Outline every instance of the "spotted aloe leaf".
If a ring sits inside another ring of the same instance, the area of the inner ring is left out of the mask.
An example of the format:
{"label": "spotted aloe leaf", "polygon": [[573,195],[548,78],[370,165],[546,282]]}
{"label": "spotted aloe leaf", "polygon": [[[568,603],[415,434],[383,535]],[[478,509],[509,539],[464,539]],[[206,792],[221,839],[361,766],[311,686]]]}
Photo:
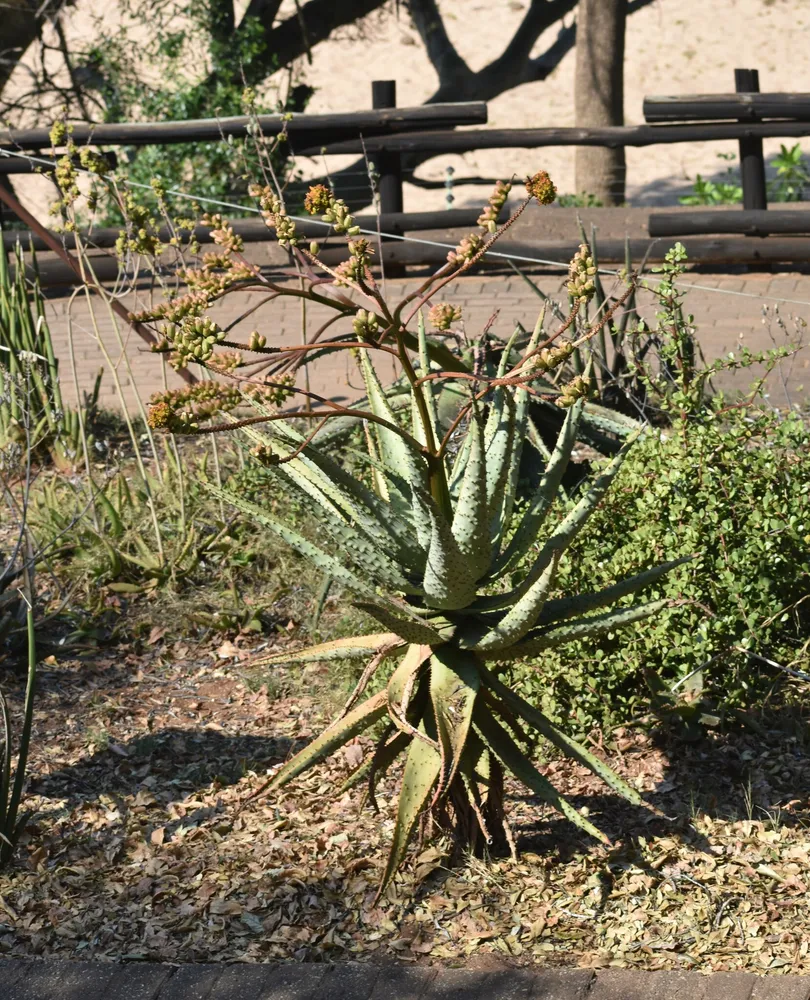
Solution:
{"label": "spotted aloe leaf", "polygon": [[593,483],[584,495],[566,517],[560,522],[541,548],[524,580],[517,588],[508,594],[480,600],[476,605],[482,610],[510,606],[517,602],[533,585],[555,556],[559,557],[568,547],[581,530],[604,496],[623,463],[629,448],[636,439],[632,437]]}
{"label": "spotted aloe leaf", "polygon": [[662,608],[672,605],[668,598],[645,604],[617,610],[573,621],[568,624],[542,631],[537,634],[529,633],[524,640],[504,651],[482,654],[486,659],[503,660],[511,660],[529,657],[548,649],[555,648],[567,643],[597,636],[640,621],[653,615]]}
{"label": "spotted aloe leaf", "polygon": [[387,700],[385,690],[376,694],[330,726],[314,740],[287,763],[272,779],[270,788],[280,788],[354,738],[364,732],[385,716],[387,709]]}
{"label": "spotted aloe leaf", "polygon": [[435,746],[429,742],[422,726],[419,737],[413,737],[409,747],[401,783],[397,814],[390,851],[377,897],[382,893],[401,864],[419,818],[429,801],[432,791],[438,780],[441,766],[441,757]]}
{"label": "spotted aloe leaf", "polygon": [[[482,668],[488,689],[500,698],[505,706],[534,728],[558,749],[593,772],[611,788],[632,804],[641,805],[642,801],[640,793],[620,777],[614,770],[576,741],[564,734],[550,719],[489,672]],[[489,702],[495,705],[497,712],[497,703]]]}
{"label": "spotted aloe leaf", "polygon": [[450,526],[441,512],[429,499],[425,498],[425,509],[428,515],[431,532],[430,541],[422,586],[427,602],[433,607],[450,610],[466,607],[475,597],[477,578],[468,558],[461,551]]}
{"label": "spotted aloe leaf", "polygon": [[[305,445],[299,457],[281,467],[286,475],[321,505],[327,512],[335,509],[366,535],[372,543],[387,551],[409,568],[419,566],[421,554],[414,542],[413,533],[404,531],[400,522],[389,517],[390,510],[383,500],[327,455],[312,445]],[[271,431],[269,435],[254,428],[246,428],[245,433],[258,444],[268,444],[283,457],[302,447],[305,439],[285,421],[276,421],[269,425]],[[266,415],[268,410],[257,403],[254,407]]]}
{"label": "spotted aloe leaf", "polygon": [[467,433],[471,443],[463,478],[459,492],[452,524],[452,533],[462,554],[466,559],[472,575],[477,579],[484,574],[489,567],[491,555],[491,547],[489,533],[489,506],[487,500],[487,469],[484,452],[484,425],[478,406],[473,402],[470,417],[470,425]]}
{"label": "spotted aloe leaf", "polygon": [[405,641],[395,632],[385,632],[341,638],[309,647],[298,651],[286,650],[253,658],[251,662],[251,667],[268,666],[290,663],[302,663],[325,660],[358,659],[373,655],[388,646],[402,645]]}
{"label": "spotted aloe leaf", "polygon": [[[434,385],[433,381],[422,382],[421,395],[426,405],[432,440],[436,441],[439,435],[439,423]],[[418,317],[418,334],[420,378],[424,378],[431,373],[431,364],[429,354],[429,347],[426,335],[424,316],[421,310]],[[416,394],[411,393],[411,417],[414,437],[425,445],[428,439],[419,408],[416,404]]]}
{"label": "spotted aloe leaf", "polygon": [[415,614],[408,618],[404,618],[394,614],[387,608],[372,602],[354,602],[357,607],[374,618],[405,642],[410,643],[428,645],[438,645],[445,641],[441,633],[426,622],[419,620]]}
{"label": "spotted aloe leaf", "polygon": [[413,738],[410,734],[398,732],[389,739],[377,747],[373,755],[369,756],[346,780],[338,791],[339,796],[367,779],[371,782],[378,777],[382,777],[394,763],[401,753],[405,751]]}
{"label": "spotted aloe leaf", "polygon": [[638,591],[656,582],[672,570],[691,561],[695,557],[688,556],[660,564],[632,577],[627,578],[600,591],[548,601],[542,610],[537,622],[538,626],[550,624],[554,622],[579,615],[585,615],[602,607],[613,605],[622,598]]}
{"label": "spotted aloe leaf", "polygon": [[[523,446],[528,430],[530,395],[526,388],[517,388],[514,393],[515,402],[513,444],[508,457],[508,467],[501,504],[496,509],[491,526],[492,542],[493,549],[497,551],[501,547],[504,535],[510,527],[517,490]],[[527,355],[536,349],[543,331],[543,314],[541,314],[526,349]]]}
{"label": "spotted aloe leaf", "polygon": [[475,641],[471,648],[482,652],[491,653],[508,648],[524,637],[535,625],[556,577],[558,557],[554,557],[534,585],[509,609],[497,623],[479,639]]}
{"label": "spotted aloe leaf", "polygon": [[336,558],[313,543],[257,505],[230,491],[219,487],[209,482],[205,482],[204,486],[214,497],[237,508],[272,530],[292,548],[297,551],[320,569],[328,573],[335,579],[358,593],[376,596],[374,588],[345,566]]}
{"label": "spotted aloe leaf", "polygon": [[456,773],[469,736],[475,702],[481,683],[481,677],[477,659],[472,655],[447,646],[435,650],[430,661],[430,695],[433,707],[441,757],[441,773],[436,792],[437,798],[448,789]]}
{"label": "spotted aloe leaf", "polygon": [[511,541],[501,557],[497,560],[495,569],[498,574],[506,572],[522,559],[529,546],[533,543],[557,495],[575,443],[585,401],[581,400],[570,408],[557,439],[555,448],[548,462],[543,476],[519,524]]}
{"label": "spotted aloe leaf", "polygon": [[[400,471],[409,485],[411,492],[410,502],[413,509],[413,520],[420,546],[426,549],[428,542],[428,525],[420,495],[426,484],[426,470],[424,464],[401,434],[386,426],[375,424],[374,433],[379,444],[380,457],[383,463]],[[360,351],[360,365],[368,396],[371,412],[396,428],[397,423],[377,374],[373,367],[366,351]]]}
{"label": "spotted aloe leaf", "polygon": [[493,753],[513,775],[538,796],[553,807],[571,822],[590,835],[604,843],[610,843],[608,838],[574,808],[534,766],[508,733],[487,710],[476,712],[475,724],[479,733]]}

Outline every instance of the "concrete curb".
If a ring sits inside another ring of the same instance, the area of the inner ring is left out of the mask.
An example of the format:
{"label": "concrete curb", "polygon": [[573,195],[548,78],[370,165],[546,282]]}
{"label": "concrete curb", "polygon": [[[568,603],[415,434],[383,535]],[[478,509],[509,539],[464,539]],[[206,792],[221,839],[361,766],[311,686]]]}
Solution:
{"label": "concrete curb", "polygon": [[810,978],[783,976],[762,978],[746,973],[722,973],[708,976],[690,972],[643,972],[613,969],[504,969],[483,971],[420,966],[374,965],[357,963],[333,964],[199,965],[119,964],[48,959],[0,959],[0,999],[5,1000],[810,1000]]}

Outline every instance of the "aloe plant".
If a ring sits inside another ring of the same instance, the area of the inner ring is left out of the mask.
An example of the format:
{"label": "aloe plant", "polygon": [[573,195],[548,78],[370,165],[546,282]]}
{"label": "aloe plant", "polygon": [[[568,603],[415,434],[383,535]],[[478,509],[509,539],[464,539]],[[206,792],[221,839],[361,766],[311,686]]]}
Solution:
{"label": "aloe plant", "polygon": [[[548,375],[610,322],[610,310],[574,340],[562,338],[593,291],[592,262],[584,251],[571,262],[572,313],[553,336],[545,334],[542,316],[524,349],[515,353],[516,336],[501,353],[498,369],[488,377],[480,364],[465,365],[450,347],[427,335],[421,309],[435,291],[475,263],[503,231],[487,225],[460,243],[442,270],[396,308],[389,308],[370,272],[370,245],[359,238],[345,205],[320,186],[310,191],[306,206],[348,237],[349,260],[334,270],[320,264],[317,245],[304,251],[278,197],[265,189],[258,194],[268,222],[304,265],[324,268],[338,288],[347,286],[374,304],[374,310],[344,309],[354,331],[323,347],[353,351],[365,384],[365,401],[348,408],[287,382],[246,380],[254,416],[238,419],[239,396],[230,387],[181,390],[155,398],[149,419],[154,427],[194,433],[241,428],[283,492],[304,502],[318,530],[308,537],[272,509],[210,483],[211,493],[265,527],[354,595],[357,606],[379,623],[380,631],[262,658],[261,664],[370,657],[356,690],[339,718],[277,772],[269,785],[277,790],[364,732],[375,733],[375,750],[343,787],[367,782],[372,796],[378,778],[402,760],[396,825],[380,892],[399,868],[421,817],[454,834],[459,848],[481,852],[494,843],[512,843],[505,813],[504,780],[507,771],[588,834],[605,841],[605,836],[558,792],[532,761],[539,736],[598,775],[614,792],[637,804],[639,792],[508,686],[508,664],[582,638],[611,632],[654,615],[664,601],[614,605],[663,576],[676,563],[664,563],[594,594],[560,595],[554,591],[558,564],[605,495],[635,437],[631,436],[561,518],[555,514],[562,478],[580,433],[590,385],[588,369],[564,384],[552,385]],[[195,363],[223,372],[216,346],[280,353],[254,331],[249,345],[229,342],[201,313],[190,323],[178,307],[178,320],[158,329],[176,365]],[[530,432],[530,402],[541,401],[566,415],[537,487],[521,496],[520,458]],[[318,432],[330,419],[361,416],[366,426],[365,471],[354,476],[316,442]],[[239,256],[238,241],[219,218],[216,238],[224,249],[214,265],[235,281],[258,283],[262,279]],[[405,404],[394,411],[373,362],[375,351],[396,354],[402,366]],[[543,172],[526,181],[530,199],[549,204],[555,189]],[[441,386],[452,385],[462,401],[443,416],[438,405]],[[307,407],[280,410],[277,405],[298,391],[306,396]],[[204,266],[194,287],[213,286],[211,266]],[[436,323],[452,322],[456,309],[431,311]],[[366,695],[373,676],[391,667],[384,683]],[[311,296],[321,301],[322,280],[312,282]],[[229,371],[235,373],[242,361],[229,354]],[[231,414],[227,420],[206,424],[217,412]]]}
{"label": "aloe plant", "polygon": [[59,373],[59,360],[55,354],[36,269],[36,257],[32,254],[34,278],[26,278],[28,269],[21,247],[18,242],[15,247],[15,271],[10,272],[5,252],[0,253],[0,449],[12,442],[25,442],[33,451],[48,454],[59,467],[73,467],[94,441],[85,431],[95,414],[100,390],[101,372],[97,376],[92,392],[86,393],[83,414],[65,405],[62,398]]}

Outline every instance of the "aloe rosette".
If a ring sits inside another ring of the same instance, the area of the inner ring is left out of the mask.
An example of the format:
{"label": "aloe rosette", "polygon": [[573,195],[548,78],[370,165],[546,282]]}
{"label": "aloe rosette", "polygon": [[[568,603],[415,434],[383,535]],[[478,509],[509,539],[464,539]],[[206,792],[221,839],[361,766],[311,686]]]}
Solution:
{"label": "aloe rosette", "polygon": [[[275,774],[270,784],[277,790],[360,734],[374,732],[376,749],[345,785],[367,781],[372,801],[379,776],[402,762],[397,816],[382,888],[399,868],[419,821],[453,833],[458,848],[481,852],[490,844],[513,845],[504,811],[504,778],[508,771],[585,832],[605,840],[595,826],[568,803],[533,763],[533,745],[540,736],[597,774],[617,793],[638,804],[639,793],[508,686],[508,663],[640,621],[663,606],[659,601],[614,607],[620,600],[653,583],[675,564],[663,564],[595,593],[559,597],[555,590],[558,563],[605,495],[633,441],[625,422],[589,405],[590,371],[564,379],[564,362],[605,327],[636,286],[628,274],[628,289],[585,330],[566,340],[584,304],[595,294],[596,263],[585,243],[571,262],[568,286],[572,312],[555,334],[546,337],[542,315],[525,349],[516,350],[522,327],[505,347],[493,375],[486,354],[486,335],[469,360],[447,344],[465,340],[454,328],[461,311],[450,303],[434,304],[427,318],[440,337],[427,338],[422,309],[450,282],[471,269],[534,200],[539,206],[553,203],[556,191],[546,171],[526,179],[526,198],[500,229],[494,223],[512,185],[499,184],[474,231],[448,253],[447,262],[396,306],[390,306],[372,273],[374,249],[343,203],[323,184],[310,188],[304,208],[347,240],[348,258],[334,268],[320,260],[318,243],[305,248],[279,193],[268,186],[251,188],[266,222],[297,262],[305,291],[269,279],[241,256],[241,242],[224,219],[208,220],[221,251],[185,276],[193,291],[136,318],[158,324],[159,347],[176,367],[194,362],[240,384],[240,394],[221,384],[174,390],[153,399],[150,424],[175,433],[212,433],[240,428],[253,439],[253,453],[276,480],[275,496],[293,496],[314,520],[316,530],[304,536],[292,520],[217,485],[211,491],[269,529],[348,591],[382,631],[265,657],[264,664],[367,657],[368,663],[341,716]],[[336,314],[304,345],[273,346],[255,330],[247,343],[230,339],[204,311],[228,291],[263,286],[273,299],[295,291]],[[294,384],[295,368],[334,350],[350,350],[358,361],[367,396],[349,407]],[[561,518],[552,513],[575,442],[589,430],[625,439],[618,452]],[[327,451],[326,442],[358,419],[363,422],[367,448],[363,476],[354,476]],[[529,403],[566,413],[552,451],[540,441]],[[546,456],[542,477],[529,494],[520,482],[521,455],[528,439]],[[371,358],[382,351],[397,356],[403,374],[392,394],[385,392]],[[251,365],[241,351],[270,355],[262,364],[263,377],[238,374]],[[241,398],[257,411],[244,419],[233,413]],[[309,405],[279,409],[286,399],[304,394]],[[322,338],[337,319],[353,331]],[[384,685],[368,688],[378,671],[388,671]],[[202,427],[217,411],[228,419]],[[373,308],[357,308],[358,297]]]}
{"label": "aloe rosette", "polygon": [[[383,630],[262,658],[264,664],[371,657],[357,690],[343,714],[277,772],[270,785],[277,790],[365,731],[379,732],[374,751],[343,787],[368,782],[373,797],[375,781],[402,758],[403,762],[397,817],[383,887],[401,864],[420,818],[429,814],[440,827],[453,829],[463,847],[476,850],[493,840],[510,840],[504,814],[503,778],[508,771],[582,830],[604,841],[604,835],[557,791],[532,762],[532,745],[538,734],[599,776],[616,794],[640,804],[639,792],[503,682],[503,673],[510,663],[583,638],[609,632],[651,616],[667,602],[655,601],[603,610],[659,579],[677,563],[664,563],[599,592],[552,598],[559,561],[606,493],[633,441],[628,441],[560,520],[549,521],[577,435],[586,400],[580,397],[570,407],[537,489],[516,509],[521,454],[527,434],[529,387],[503,384],[508,350],[488,398],[471,397],[453,461],[424,447],[441,433],[436,406],[424,329],[420,330],[422,377],[415,382],[409,427],[399,425],[367,352],[357,351],[372,416],[366,434],[374,488],[357,479],[284,420],[245,429],[260,451],[277,457],[269,467],[284,491],[305,501],[328,545],[316,543],[262,507],[214,485],[213,492],[265,526],[357,596],[357,606],[377,620]],[[361,701],[371,674],[398,656],[385,687]]]}

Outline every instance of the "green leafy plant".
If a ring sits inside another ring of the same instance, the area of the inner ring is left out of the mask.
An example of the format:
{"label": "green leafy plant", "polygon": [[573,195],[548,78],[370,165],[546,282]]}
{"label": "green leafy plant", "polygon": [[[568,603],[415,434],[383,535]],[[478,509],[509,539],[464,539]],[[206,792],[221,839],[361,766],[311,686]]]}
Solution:
{"label": "green leafy plant", "polygon": [[571,207],[584,208],[603,207],[603,203],[592,192],[581,192],[583,193],[562,194],[557,197],[557,204],[561,207]]}
{"label": "green leafy plant", "polygon": [[[565,517],[553,524],[548,520],[581,425],[590,385],[589,370],[555,386],[548,376],[611,320],[610,310],[574,341],[562,337],[594,290],[587,254],[579,254],[570,265],[571,314],[554,334],[545,335],[542,319],[517,360],[508,344],[492,377],[474,363],[471,371],[448,344],[427,336],[423,308],[437,290],[476,263],[533,199],[548,205],[557,193],[545,173],[527,179],[528,198],[501,229],[482,225],[448,255],[448,264],[396,307],[389,307],[370,271],[370,244],[360,237],[345,204],[322,185],[310,190],[305,206],[348,237],[349,258],[335,269],[319,262],[317,245],[305,250],[277,194],[268,188],[257,192],[267,220],[313,276],[308,296],[328,302],[314,268],[331,275],[340,295],[335,303],[353,330],[312,350],[352,350],[365,382],[366,408],[345,407],[287,381],[244,379],[243,386],[256,415],[239,418],[239,400],[228,385],[202,395],[195,387],[155,398],[149,416],[153,427],[195,434],[241,428],[252,439],[254,456],[275,477],[279,491],[306,502],[317,529],[310,538],[265,505],[210,483],[211,494],[264,526],[356,596],[356,605],[382,626],[382,632],[336,640],[301,651],[266,658],[262,663],[372,657],[342,715],[274,776],[271,787],[281,787],[360,734],[382,727],[373,755],[346,783],[374,782],[404,757],[397,819],[382,888],[399,868],[420,818],[454,834],[458,849],[478,851],[510,840],[504,808],[504,776],[507,770],[584,831],[605,840],[595,826],[567,802],[531,762],[539,735],[598,775],[616,792],[639,804],[639,793],[502,680],[507,664],[583,637],[607,634],[659,612],[668,602],[655,601],[603,612],[618,600],[656,582],[676,564],[665,562],[596,592],[553,599],[560,561],[603,499],[632,442],[628,441]],[[248,345],[229,340],[203,315],[176,325],[169,309],[157,314],[166,348],[176,366],[195,363],[223,372],[217,348],[301,356],[301,348],[268,347],[256,331]],[[519,474],[532,398],[542,398],[566,414],[541,478],[517,514]],[[365,476],[354,475],[317,445],[317,434],[331,418],[360,417],[365,423]],[[408,406],[394,412],[371,359],[381,352],[397,357],[405,374]],[[247,270],[228,225],[218,219],[219,268],[236,280],[262,280]],[[464,401],[447,426],[440,419],[437,387],[456,383]],[[440,334],[452,322],[457,310],[435,307],[428,318]],[[396,666],[375,693],[361,701],[373,677],[395,658]],[[278,405],[299,392],[309,407],[278,410]],[[339,289],[350,288],[372,306],[359,309]],[[214,275],[202,269],[194,287],[212,287]],[[315,431],[306,432],[299,423],[315,421]],[[229,417],[212,425],[216,412]]]}
{"label": "green leafy plant", "polygon": [[[646,434],[633,449],[616,478],[611,504],[594,512],[589,531],[577,538],[560,570],[560,586],[570,592],[607,585],[614,575],[634,574],[644,567],[644,552],[666,553],[671,557],[696,553],[696,557],[653,585],[651,599],[681,599],[684,604],[664,606],[643,628],[592,641],[577,642],[562,654],[551,650],[540,663],[530,660],[514,669],[513,680],[523,695],[557,720],[566,720],[580,732],[626,723],[649,713],[653,694],[670,718],[679,715],[694,729],[701,714],[709,726],[744,711],[750,717],[781,703],[777,693],[791,676],[766,661],[807,672],[807,596],[810,592],[810,462],[806,447],[808,427],[799,414],[780,415],[758,398],[749,405],[728,407],[719,394],[694,413],[674,415],[670,426]],[[559,516],[566,516],[574,501],[560,501]]]}
{"label": "green leafy plant", "polygon": [[803,201],[805,189],[810,183],[810,173],[799,143],[788,149],[785,144],[780,144],[780,152],[771,162],[771,166],[776,169],[776,177],[769,183],[769,195],[771,200],[778,202]]}
{"label": "green leafy plant", "polygon": [[[701,174],[697,174],[693,187],[693,194],[678,198],[680,204],[692,206],[711,205],[729,205],[742,203],[743,197],[743,192],[738,179],[730,165],[726,171],[726,180],[714,181],[703,178]],[[719,153],[717,157],[731,162],[736,158],[734,153]]]}

